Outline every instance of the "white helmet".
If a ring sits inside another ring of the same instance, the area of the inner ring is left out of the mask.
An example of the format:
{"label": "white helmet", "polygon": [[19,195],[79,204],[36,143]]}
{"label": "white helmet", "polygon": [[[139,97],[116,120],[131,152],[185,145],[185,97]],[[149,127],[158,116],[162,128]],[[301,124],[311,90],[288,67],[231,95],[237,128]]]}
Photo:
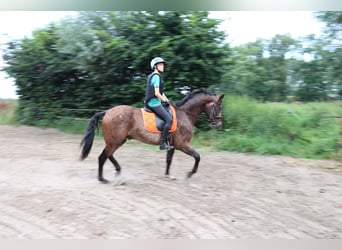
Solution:
{"label": "white helmet", "polygon": [[165,63],[164,59],[160,57],[156,57],[152,59],[150,63],[151,69],[154,69],[154,66],[158,63]]}

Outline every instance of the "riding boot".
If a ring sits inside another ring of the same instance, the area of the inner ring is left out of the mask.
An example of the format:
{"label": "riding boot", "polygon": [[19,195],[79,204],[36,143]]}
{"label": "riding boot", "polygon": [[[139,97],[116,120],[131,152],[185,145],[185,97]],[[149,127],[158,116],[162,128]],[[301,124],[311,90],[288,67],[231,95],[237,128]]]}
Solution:
{"label": "riding boot", "polygon": [[169,150],[174,148],[173,146],[169,145],[168,141],[169,129],[168,127],[164,127],[161,134],[160,143],[160,150]]}

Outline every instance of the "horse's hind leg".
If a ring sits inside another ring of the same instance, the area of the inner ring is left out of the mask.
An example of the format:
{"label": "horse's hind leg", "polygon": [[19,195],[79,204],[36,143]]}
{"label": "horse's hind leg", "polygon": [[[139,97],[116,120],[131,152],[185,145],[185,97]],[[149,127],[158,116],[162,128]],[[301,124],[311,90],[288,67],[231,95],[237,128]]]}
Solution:
{"label": "horse's hind leg", "polygon": [[98,158],[98,165],[99,163],[98,172],[98,180],[104,183],[108,183],[108,181],[107,180],[103,178],[103,167],[108,157],[107,157],[106,153],[106,149],[104,149]]}
{"label": "horse's hind leg", "polygon": [[104,183],[108,183],[108,179],[107,181],[104,177],[103,179],[103,167],[107,159],[109,158],[110,162],[111,161],[115,168],[118,174],[119,173],[121,172],[121,167],[113,155],[117,148],[118,147],[109,147],[107,146],[102,152],[100,156],[98,158],[99,167],[98,168],[98,180]]}
{"label": "horse's hind leg", "polygon": [[117,174],[120,174],[121,170],[121,166],[120,165],[114,157],[112,154],[109,158],[110,162],[111,161],[115,168],[117,172]]}

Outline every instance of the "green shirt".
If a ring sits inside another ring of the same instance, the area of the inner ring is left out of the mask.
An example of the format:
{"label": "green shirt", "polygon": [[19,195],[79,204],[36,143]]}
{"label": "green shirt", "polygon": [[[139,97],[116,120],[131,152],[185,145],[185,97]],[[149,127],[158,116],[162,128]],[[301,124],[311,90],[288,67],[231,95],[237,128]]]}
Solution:
{"label": "green shirt", "polygon": [[[156,74],[157,75],[153,75],[150,81],[150,84],[155,88],[159,88],[160,84],[160,76]],[[156,107],[160,105],[161,105],[161,100],[159,98],[155,97],[151,98],[148,102],[148,105],[151,107]]]}

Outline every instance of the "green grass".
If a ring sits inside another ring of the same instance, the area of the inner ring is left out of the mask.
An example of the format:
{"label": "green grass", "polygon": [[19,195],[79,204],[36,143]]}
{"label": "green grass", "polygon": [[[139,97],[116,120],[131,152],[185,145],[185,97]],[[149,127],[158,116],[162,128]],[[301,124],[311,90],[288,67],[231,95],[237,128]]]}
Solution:
{"label": "green grass", "polygon": [[[87,127],[88,123],[90,119],[77,119],[70,117],[64,117],[66,118],[61,118],[55,121],[53,127],[58,129],[64,132],[71,133],[84,133]],[[99,133],[100,133],[101,129],[98,129]]]}
{"label": "green grass", "polygon": [[16,115],[15,111],[17,106],[17,101],[13,100],[0,100],[0,125],[11,124],[16,124],[17,122]]}
{"label": "green grass", "polygon": [[288,155],[309,158],[338,158],[338,148],[340,128],[340,120],[332,117],[337,116],[342,116],[342,102],[297,104],[275,103],[260,103],[252,99],[245,97],[228,96],[225,100],[223,113],[224,119],[224,128],[220,131],[200,132],[194,140],[196,144],[211,144],[214,149],[253,153],[269,155]]}

